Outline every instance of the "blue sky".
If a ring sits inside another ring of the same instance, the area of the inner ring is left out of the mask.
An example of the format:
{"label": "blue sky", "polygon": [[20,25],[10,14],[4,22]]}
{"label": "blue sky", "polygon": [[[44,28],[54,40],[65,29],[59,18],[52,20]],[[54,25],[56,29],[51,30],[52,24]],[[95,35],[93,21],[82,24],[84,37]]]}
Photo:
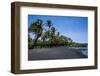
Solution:
{"label": "blue sky", "polygon": [[51,20],[53,24],[53,25],[56,29],[59,33],[60,31],[60,34],[71,38],[74,42],[84,43],[88,43],[88,17],[84,17],[70,16],[58,16],[44,15],[28,15],[28,27],[29,27],[31,23],[37,19],[42,19],[44,23],[48,20]]}

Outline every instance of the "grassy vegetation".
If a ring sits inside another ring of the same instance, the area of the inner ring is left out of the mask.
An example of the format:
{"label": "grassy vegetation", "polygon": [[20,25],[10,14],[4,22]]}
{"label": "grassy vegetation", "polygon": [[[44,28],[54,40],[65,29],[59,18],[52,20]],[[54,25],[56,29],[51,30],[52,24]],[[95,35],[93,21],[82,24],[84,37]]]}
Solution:
{"label": "grassy vegetation", "polygon": [[[28,45],[29,49],[38,48],[46,48],[51,47],[49,48],[54,47],[66,46],[75,47],[87,47],[87,44],[85,43],[79,43],[73,42],[73,40],[69,37],[67,37],[63,35],[62,36],[58,30],[57,32],[57,30],[53,25],[52,21],[51,20],[47,20],[44,24],[43,20],[39,19],[37,19],[37,20],[32,22],[32,23],[28,29]],[[32,39],[31,34],[35,36],[33,37]]]}

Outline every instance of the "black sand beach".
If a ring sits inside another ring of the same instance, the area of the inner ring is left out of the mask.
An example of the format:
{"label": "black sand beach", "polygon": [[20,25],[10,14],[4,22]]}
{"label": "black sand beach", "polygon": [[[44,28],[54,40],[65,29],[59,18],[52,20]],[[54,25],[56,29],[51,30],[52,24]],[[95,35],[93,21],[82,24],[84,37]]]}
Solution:
{"label": "black sand beach", "polygon": [[67,47],[55,47],[51,48],[41,48],[37,49],[39,48],[35,49],[32,49],[28,50],[28,58],[29,62],[31,60],[48,60],[61,59],[75,59],[84,58],[88,58],[86,56],[82,55],[82,52],[81,54],[80,49],[71,48]]}

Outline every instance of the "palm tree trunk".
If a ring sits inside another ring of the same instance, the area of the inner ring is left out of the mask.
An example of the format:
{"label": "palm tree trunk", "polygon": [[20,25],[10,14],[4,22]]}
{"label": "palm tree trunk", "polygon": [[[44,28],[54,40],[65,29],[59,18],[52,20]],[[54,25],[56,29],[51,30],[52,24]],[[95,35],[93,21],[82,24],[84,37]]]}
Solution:
{"label": "palm tree trunk", "polygon": [[39,37],[39,35],[38,35],[35,40],[33,46],[33,48],[35,48],[37,41]]}

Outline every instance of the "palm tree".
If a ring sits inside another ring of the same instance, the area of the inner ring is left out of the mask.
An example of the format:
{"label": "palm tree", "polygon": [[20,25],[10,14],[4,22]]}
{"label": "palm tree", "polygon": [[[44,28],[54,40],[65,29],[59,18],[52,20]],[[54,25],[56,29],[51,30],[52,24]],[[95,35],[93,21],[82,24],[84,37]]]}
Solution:
{"label": "palm tree", "polygon": [[49,30],[52,25],[53,25],[51,20],[47,20],[47,25],[49,28]]}
{"label": "palm tree", "polygon": [[42,33],[41,40],[42,38],[43,44],[44,42],[45,41],[49,38],[49,31],[44,31],[46,32]]}
{"label": "palm tree", "polygon": [[46,32],[48,36],[49,39],[50,37],[51,29],[53,25],[51,20],[47,20],[47,24],[46,24],[48,28],[48,30]]}
{"label": "palm tree", "polygon": [[53,45],[55,42],[55,35],[56,31],[55,27],[52,27],[50,33],[51,31],[50,36],[51,44]]}
{"label": "palm tree", "polygon": [[29,49],[33,47],[32,46],[33,41],[29,34],[28,35],[28,47]]}
{"label": "palm tree", "polygon": [[[33,21],[28,30],[29,30],[29,33],[32,33],[34,35],[34,39],[30,39],[30,35],[29,37],[28,40],[29,38],[29,43],[31,43],[32,40],[33,42],[32,41],[33,49],[37,44],[40,48],[41,47],[44,46],[42,47],[49,46],[63,46],[68,45],[68,46],[72,45],[72,41],[73,43],[72,39],[67,37],[63,35],[60,35],[60,31],[59,33],[53,25],[51,20],[47,20],[46,23],[42,23],[44,22],[40,19],[35,20],[37,21]],[[30,46],[30,44],[28,45]]]}
{"label": "palm tree", "polygon": [[43,25],[43,21],[39,19],[38,19],[34,22],[33,22],[29,28],[29,32],[33,33],[34,35],[35,33],[35,37],[33,47],[33,49],[36,44],[38,39],[42,34],[43,29],[42,26]]}
{"label": "palm tree", "polygon": [[73,42],[71,38],[68,38],[68,42]]}
{"label": "palm tree", "polygon": [[57,37],[61,36],[60,35],[60,32],[57,32]]}
{"label": "palm tree", "polygon": [[[41,39],[43,40],[43,43],[45,40],[49,38],[49,35],[50,35],[50,30],[53,24],[52,24],[52,21],[51,20],[47,20],[46,23],[43,23],[42,27],[43,26],[43,33]],[[46,27],[48,27],[46,28]],[[47,29],[48,28],[48,29]]]}
{"label": "palm tree", "polygon": [[54,26],[53,28],[52,26],[51,31],[52,36],[56,36],[55,35],[56,30]]}
{"label": "palm tree", "polygon": [[60,42],[59,36],[60,38],[60,32],[57,32],[56,36],[55,37],[55,42],[56,46],[59,46]]}

